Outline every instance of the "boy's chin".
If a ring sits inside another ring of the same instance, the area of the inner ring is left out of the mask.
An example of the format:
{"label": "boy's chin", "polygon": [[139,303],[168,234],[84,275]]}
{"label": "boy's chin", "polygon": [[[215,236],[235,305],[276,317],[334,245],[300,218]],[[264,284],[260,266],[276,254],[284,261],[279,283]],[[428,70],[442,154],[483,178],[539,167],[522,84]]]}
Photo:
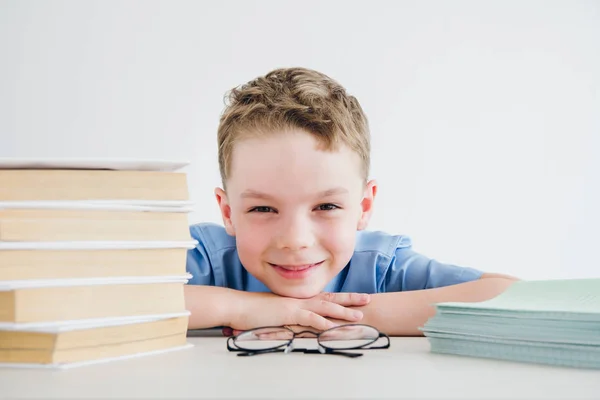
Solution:
{"label": "boy's chin", "polygon": [[317,287],[313,285],[309,286],[289,287],[284,287],[270,288],[272,292],[280,296],[301,299],[306,299],[314,297],[318,295],[322,292],[322,288]]}

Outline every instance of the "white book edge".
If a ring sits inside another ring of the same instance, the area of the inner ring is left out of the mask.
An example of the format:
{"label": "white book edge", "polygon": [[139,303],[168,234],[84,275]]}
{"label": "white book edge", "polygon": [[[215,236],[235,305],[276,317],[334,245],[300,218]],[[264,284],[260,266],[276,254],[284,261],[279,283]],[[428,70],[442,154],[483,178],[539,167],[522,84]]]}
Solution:
{"label": "white book edge", "polygon": [[64,241],[42,242],[10,242],[0,241],[0,250],[111,250],[134,249],[155,249],[180,248],[193,249],[198,243],[195,239],[188,241]]}
{"label": "white book edge", "polygon": [[130,201],[113,202],[109,200],[103,201],[52,201],[0,201],[0,210],[5,209],[31,209],[76,210],[97,210],[120,211],[135,211],[158,212],[190,212],[194,210],[191,206],[192,202],[181,202],[179,205],[172,202],[161,204],[161,202],[148,202],[144,204],[140,202]]}
{"label": "white book edge", "polygon": [[156,321],[192,315],[190,311],[186,310],[178,313],[156,314],[137,316],[132,316],[114,317],[59,321],[19,323],[0,322],[0,331],[38,332],[47,333],[58,333],[79,330],[83,330],[113,326],[119,326]]}
{"label": "white book edge", "polygon": [[128,199],[106,199],[104,200],[92,199],[90,200],[82,200],[82,202],[100,204],[106,204],[104,203],[113,204],[134,205],[149,206],[174,207],[194,206],[194,202],[189,200],[150,200]]}
{"label": "white book edge", "polygon": [[137,353],[128,355],[85,361],[69,363],[55,364],[41,364],[9,363],[0,363],[0,368],[11,368],[34,369],[61,369],[61,370],[86,366],[130,359],[147,356],[162,354],[175,351],[188,349],[194,347],[191,343],[187,342],[185,345],[163,349]]}
{"label": "white book edge", "polygon": [[561,336],[553,334],[551,335],[528,336],[524,335],[500,334],[495,334],[491,332],[480,333],[472,332],[465,332],[458,330],[439,328],[418,328],[423,332],[425,337],[438,337],[435,335],[442,335],[450,339],[454,339],[482,341],[487,342],[497,340],[505,340],[518,342],[523,344],[530,343],[561,344],[571,344],[589,346],[600,346],[600,341],[592,339],[590,340],[578,338],[574,339],[569,338],[567,334]]}
{"label": "white book edge", "polygon": [[19,280],[0,281],[0,291],[9,291],[19,289],[27,289],[49,287],[62,287],[85,286],[110,285],[131,284],[146,284],[169,283],[186,283],[193,276],[188,273],[186,275],[168,276],[135,276],[113,277],[91,278],[77,278],[55,279],[41,279]]}
{"label": "white book edge", "polygon": [[461,342],[472,345],[481,343],[483,345],[505,344],[523,348],[530,347],[543,347],[558,348],[566,350],[583,350],[597,352],[600,354],[600,348],[597,344],[591,343],[592,344],[578,342],[574,343],[570,342],[560,342],[544,340],[535,340],[519,339],[502,337],[498,338],[482,336],[469,336],[438,332],[427,332],[427,339],[446,339],[455,342]]}
{"label": "white book edge", "polygon": [[136,158],[70,158],[66,157],[62,158],[30,157],[0,157],[0,169],[74,169],[97,170],[123,170],[146,171],[158,171],[173,172],[181,169],[189,165],[189,161],[185,160],[150,159]]}

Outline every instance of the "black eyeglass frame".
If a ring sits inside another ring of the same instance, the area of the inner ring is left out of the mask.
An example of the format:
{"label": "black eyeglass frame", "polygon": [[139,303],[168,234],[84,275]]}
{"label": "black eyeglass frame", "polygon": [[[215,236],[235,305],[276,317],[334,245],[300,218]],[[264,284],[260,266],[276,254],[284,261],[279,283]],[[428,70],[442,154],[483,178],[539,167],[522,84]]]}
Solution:
{"label": "black eyeglass frame", "polygon": [[[360,350],[358,349],[371,350],[386,349],[390,347],[390,339],[388,335],[379,331],[379,330],[372,326],[364,324],[344,324],[318,333],[307,330],[296,332],[289,328],[284,326],[268,326],[256,328],[244,331],[237,335],[227,338],[227,349],[232,352],[239,352],[237,356],[251,356],[261,354],[277,352],[282,352],[286,353],[293,352],[302,352],[306,354],[325,354],[346,356],[353,358],[362,356],[362,353],[346,352],[349,350]],[[340,347],[333,348],[322,344],[319,339],[324,334],[341,328],[345,328],[350,326],[358,326],[372,329],[378,333],[378,336],[374,338],[369,342],[357,346],[340,348]],[[261,349],[249,349],[241,347],[236,343],[236,339],[240,336],[262,329],[270,329],[287,330],[292,334],[291,338],[284,343],[269,348]],[[293,340],[303,334],[311,334],[317,341],[318,349],[293,348]],[[382,338],[386,338],[386,343],[382,345],[368,347],[377,341]]]}

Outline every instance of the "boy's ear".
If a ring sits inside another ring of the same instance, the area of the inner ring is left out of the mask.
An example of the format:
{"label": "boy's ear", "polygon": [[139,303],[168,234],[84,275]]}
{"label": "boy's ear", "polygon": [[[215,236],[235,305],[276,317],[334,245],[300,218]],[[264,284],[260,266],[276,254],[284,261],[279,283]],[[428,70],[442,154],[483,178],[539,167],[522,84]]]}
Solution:
{"label": "boy's ear", "polygon": [[225,191],[220,188],[215,188],[215,194],[221,213],[225,229],[228,234],[235,237],[235,232],[231,218],[231,208]]}
{"label": "boy's ear", "polygon": [[372,180],[367,183],[362,201],[361,202],[361,212],[357,227],[357,230],[362,230],[366,229],[372,215],[373,211],[374,202],[377,192],[377,182],[374,180]]}

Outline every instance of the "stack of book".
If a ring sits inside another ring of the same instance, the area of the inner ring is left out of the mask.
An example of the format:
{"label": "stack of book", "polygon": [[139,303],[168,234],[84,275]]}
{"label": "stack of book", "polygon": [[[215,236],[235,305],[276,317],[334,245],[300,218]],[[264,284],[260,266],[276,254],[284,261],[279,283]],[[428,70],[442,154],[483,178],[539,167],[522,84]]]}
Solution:
{"label": "stack of book", "polygon": [[0,159],[0,365],[10,367],[31,366],[64,368],[185,348],[190,346],[185,339],[189,314],[185,307],[183,287],[190,277],[186,272],[186,252],[195,245],[189,233],[188,214],[191,210],[185,173],[178,171],[187,164],[157,161],[99,160],[22,160]]}
{"label": "stack of book", "polygon": [[600,279],[572,279],[562,280],[519,281],[510,286],[505,292],[492,299],[477,303],[436,303],[436,315],[429,319],[421,329],[428,338],[433,353],[438,353],[487,358],[579,368],[600,368]]}

